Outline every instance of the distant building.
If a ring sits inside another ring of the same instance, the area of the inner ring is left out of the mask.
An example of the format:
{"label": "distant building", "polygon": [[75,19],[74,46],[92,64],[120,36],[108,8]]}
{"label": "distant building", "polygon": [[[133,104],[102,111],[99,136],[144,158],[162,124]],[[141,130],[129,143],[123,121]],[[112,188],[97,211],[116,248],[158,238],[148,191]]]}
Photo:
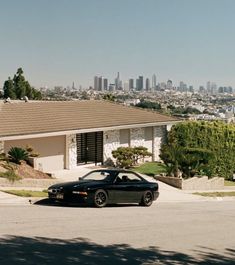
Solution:
{"label": "distant building", "polygon": [[125,81],[127,82],[124,82],[124,88],[123,86],[124,91],[128,92],[130,89],[129,85],[129,81]]}
{"label": "distant building", "polygon": [[205,93],[205,91],[206,91],[204,86],[199,86],[199,93]]}
{"label": "distant building", "polygon": [[146,91],[148,91],[149,93],[150,89],[150,79],[148,78],[146,78],[146,82],[145,87]]}
{"label": "distant building", "polygon": [[98,80],[100,80],[98,82],[99,86],[98,87],[98,91],[103,91],[103,78],[101,75]]}
{"label": "distant building", "polygon": [[136,90],[138,91],[142,91],[143,89],[143,76],[139,76],[139,77],[136,81]]}
{"label": "distant building", "polygon": [[134,89],[134,79],[129,79],[129,89],[132,89],[130,90]]}
{"label": "distant building", "polygon": [[173,84],[171,80],[168,80],[167,83],[166,88],[170,90],[173,88]]}
{"label": "distant building", "polygon": [[122,88],[122,83],[120,79],[120,75],[118,71],[117,76],[115,79],[115,89],[118,90],[121,88]]}
{"label": "distant building", "polygon": [[100,77],[96,76],[94,78],[94,90],[97,90],[98,92],[99,88],[99,78]]}
{"label": "distant building", "polygon": [[182,81],[180,81],[179,87],[179,91],[182,92],[187,92],[187,84]]}
{"label": "distant building", "polygon": [[108,80],[109,79],[105,78],[103,80],[103,90],[108,90]]}
{"label": "distant building", "polygon": [[115,91],[115,84],[109,84],[109,91],[111,91],[111,92]]}
{"label": "distant building", "polygon": [[156,89],[157,83],[157,79],[155,74],[153,74],[152,79],[152,90],[154,91]]}

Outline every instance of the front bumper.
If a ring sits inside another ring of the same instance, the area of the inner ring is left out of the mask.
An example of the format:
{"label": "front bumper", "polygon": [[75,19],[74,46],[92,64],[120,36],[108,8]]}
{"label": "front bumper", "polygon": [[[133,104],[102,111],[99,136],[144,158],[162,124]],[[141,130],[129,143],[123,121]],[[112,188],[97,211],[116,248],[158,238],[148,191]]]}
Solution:
{"label": "front bumper", "polygon": [[67,192],[62,192],[48,191],[48,198],[55,201],[62,202],[80,203],[86,203],[88,200],[88,194],[82,193],[83,192],[79,193]]}
{"label": "front bumper", "polygon": [[154,191],[153,194],[153,200],[156,200],[159,196],[160,195],[159,191]]}

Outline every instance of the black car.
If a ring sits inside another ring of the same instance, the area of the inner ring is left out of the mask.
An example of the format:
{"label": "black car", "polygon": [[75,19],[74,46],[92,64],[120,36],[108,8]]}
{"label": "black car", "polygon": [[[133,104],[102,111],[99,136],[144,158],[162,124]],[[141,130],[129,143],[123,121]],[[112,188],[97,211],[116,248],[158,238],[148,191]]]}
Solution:
{"label": "black car", "polygon": [[159,195],[158,188],[158,184],[155,182],[149,182],[135,172],[119,169],[103,169],[92,171],[79,179],[78,181],[72,182],[61,183],[53,185],[48,188],[48,195],[51,200],[66,203],[86,203],[95,205],[97,207],[103,207],[108,204],[123,203],[138,203],[143,206],[150,206],[154,200],[156,200]]}

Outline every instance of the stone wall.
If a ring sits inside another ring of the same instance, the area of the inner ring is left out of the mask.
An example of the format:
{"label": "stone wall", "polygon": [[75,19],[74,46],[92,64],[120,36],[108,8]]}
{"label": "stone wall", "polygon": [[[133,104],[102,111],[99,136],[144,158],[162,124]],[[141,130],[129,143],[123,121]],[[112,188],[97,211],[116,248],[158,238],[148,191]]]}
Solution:
{"label": "stone wall", "polygon": [[[144,160],[147,161],[157,161],[159,160],[160,148],[162,143],[165,142],[167,133],[166,126],[158,126],[154,127],[151,127],[152,132],[150,133],[150,131],[149,130],[147,139],[146,138],[146,128],[134,128],[130,129],[130,145],[132,147],[138,146],[142,146],[147,147],[149,152],[153,153],[153,157],[148,157]],[[104,150],[103,149],[104,155],[104,163],[107,164],[106,161],[115,160],[112,156],[112,151],[117,149],[118,147],[123,146],[123,147],[130,146],[127,143],[123,144],[120,143],[120,130],[111,130],[109,131],[105,131],[103,136]],[[149,139],[150,137],[151,134],[151,139]]]}
{"label": "stone wall", "polygon": [[109,163],[111,160],[115,160],[114,159],[112,156],[112,151],[118,149],[116,148],[120,147],[120,131],[118,130],[111,130],[109,131],[105,131],[103,135],[103,152],[104,164],[105,164]]}
{"label": "stone wall", "polygon": [[70,135],[66,135],[66,155],[67,153],[66,160],[66,168],[68,169],[72,169],[76,167],[77,165],[77,149],[76,134],[72,134]]}
{"label": "stone wall", "polygon": [[187,179],[177,178],[173,177],[157,176],[155,178],[158,180],[163,182],[171,186],[184,190],[220,190],[224,189],[224,178],[218,177],[210,178],[209,180],[207,176],[198,177],[194,177]]}
{"label": "stone wall", "polygon": [[133,128],[135,129],[130,129],[130,145],[131,147],[140,146],[144,146],[145,142],[145,133],[144,128]]}
{"label": "stone wall", "polygon": [[0,141],[0,154],[3,153],[4,153],[4,142],[2,141]]}
{"label": "stone wall", "polygon": [[153,144],[153,160],[155,161],[159,161],[160,159],[159,154],[160,156],[160,149],[162,144],[165,143],[167,135],[167,130],[166,126],[155,126],[153,130],[153,139],[154,137]]}

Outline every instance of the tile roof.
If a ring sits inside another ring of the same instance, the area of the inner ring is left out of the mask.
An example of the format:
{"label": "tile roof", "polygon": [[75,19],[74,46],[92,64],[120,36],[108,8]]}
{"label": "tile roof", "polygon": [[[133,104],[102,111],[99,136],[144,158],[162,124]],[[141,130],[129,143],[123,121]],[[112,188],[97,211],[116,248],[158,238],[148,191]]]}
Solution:
{"label": "tile roof", "polygon": [[139,109],[105,101],[91,100],[89,101],[39,101],[24,102],[0,103],[0,137],[19,135],[24,135],[55,132],[101,128],[119,126],[166,122],[172,123],[178,120],[172,117],[160,114],[155,112]]}

